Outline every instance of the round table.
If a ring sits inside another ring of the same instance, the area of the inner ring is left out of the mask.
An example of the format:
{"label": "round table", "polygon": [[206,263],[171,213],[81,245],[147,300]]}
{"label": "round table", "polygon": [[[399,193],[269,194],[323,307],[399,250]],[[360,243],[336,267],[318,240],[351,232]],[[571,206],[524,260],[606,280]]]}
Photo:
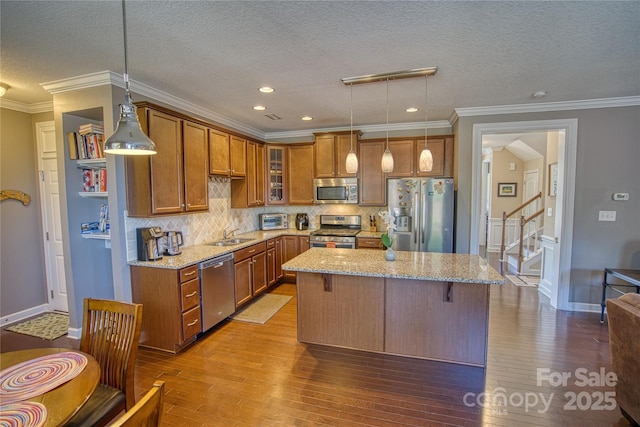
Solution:
{"label": "round table", "polygon": [[[87,364],[79,375],[56,388],[45,393],[27,400],[43,404],[47,410],[47,418],[44,426],[49,427],[64,425],[85,403],[98,385],[100,378],[100,368],[98,362],[90,355],[83,353],[87,358]],[[82,353],[76,350],[60,348],[40,348],[4,353],[0,353],[0,369],[5,369],[14,365],[42,356],[69,351]]]}

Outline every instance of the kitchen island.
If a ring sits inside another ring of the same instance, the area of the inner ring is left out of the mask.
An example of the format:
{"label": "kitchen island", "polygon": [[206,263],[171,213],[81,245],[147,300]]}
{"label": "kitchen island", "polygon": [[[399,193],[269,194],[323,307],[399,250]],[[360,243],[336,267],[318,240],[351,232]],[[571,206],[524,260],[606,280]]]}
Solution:
{"label": "kitchen island", "polygon": [[486,357],[490,286],[504,284],[504,278],[478,255],[417,252],[398,252],[396,261],[386,261],[382,251],[365,249],[338,249],[312,248],[287,262],[281,267],[297,273],[298,311],[298,341],[304,342],[486,367]]}

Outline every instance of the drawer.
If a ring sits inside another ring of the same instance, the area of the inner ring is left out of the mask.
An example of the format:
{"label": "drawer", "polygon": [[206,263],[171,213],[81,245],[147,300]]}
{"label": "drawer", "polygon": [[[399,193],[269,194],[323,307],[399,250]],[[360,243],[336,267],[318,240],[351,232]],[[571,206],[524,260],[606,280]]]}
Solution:
{"label": "drawer", "polygon": [[182,314],[182,319],[183,341],[185,341],[194,336],[202,331],[201,322],[201,316],[200,307],[199,305]]}
{"label": "drawer", "polygon": [[200,290],[199,281],[197,278],[184,283],[181,286],[181,311],[185,311],[190,309],[194,307],[199,304],[200,300]]}
{"label": "drawer", "polygon": [[266,242],[262,242],[239,250],[234,252],[235,264],[243,260],[253,256],[261,252],[266,252]]}
{"label": "drawer", "polygon": [[357,238],[357,248],[367,248],[382,249],[382,244],[381,239],[377,238]]}
{"label": "drawer", "polygon": [[179,272],[180,284],[198,277],[198,266],[199,265],[195,264],[194,265],[181,269]]}
{"label": "drawer", "polygon": [[268,241],[267,239],[266,245],[267,249],[270,249],[275,247],[275,239],[269,239]]}

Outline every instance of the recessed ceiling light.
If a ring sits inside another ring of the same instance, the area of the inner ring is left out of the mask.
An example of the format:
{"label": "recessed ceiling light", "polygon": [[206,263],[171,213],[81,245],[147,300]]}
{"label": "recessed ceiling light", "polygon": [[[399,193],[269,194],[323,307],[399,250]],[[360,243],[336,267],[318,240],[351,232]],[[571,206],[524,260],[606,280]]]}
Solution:
{"label": "recessed ceiling light", "polygon": [[260,87],[258,90],[263,93],[271,93],[275,91],[276,90],[271,87],[265,86],[264,87]]}
{"label": "recessed ceiling light", "polygon": [[538,99],[545,97],[547,95],[547,91],[543,90],[541,90],[534,92],[532,95],[533,98]]}
{"label": "recessed ceiling light", "polygon": [[405,111],[409,113],[413,113],[419,111],[419,109],[415,107],[410,107],[405,110]]}
{"label": "recessed ceiling light", "polygon": [[308,116],[303,116],[301,119],[304,121],[309,121],[313,119],[312,117]]}
{"label": "recessed ceiling light", "polygon": [[261,105],[257,105],[253,107],[253,109],[258,111],[262,111],[266,110],[266,107]]}

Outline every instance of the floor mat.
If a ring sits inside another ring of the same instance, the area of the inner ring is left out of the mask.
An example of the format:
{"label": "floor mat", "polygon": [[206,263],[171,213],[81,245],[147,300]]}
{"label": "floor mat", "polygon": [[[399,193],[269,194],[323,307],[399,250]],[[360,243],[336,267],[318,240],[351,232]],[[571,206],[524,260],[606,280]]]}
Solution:
{"label": "floor mat", "polygon": [[5,328],[6,330],[26,335],[34,336],[44,339],[53,340],[68,333],[69,325],[69,318],[68,314],[62,313],[49,312],[28,320]]}
{"label": "floor mat", "polygon": [[264,324],[293,298],[291,296],[272,294],[265,294],[245,308],[242,309],[237,313],[231,316],[231,319],[246,322]]}

